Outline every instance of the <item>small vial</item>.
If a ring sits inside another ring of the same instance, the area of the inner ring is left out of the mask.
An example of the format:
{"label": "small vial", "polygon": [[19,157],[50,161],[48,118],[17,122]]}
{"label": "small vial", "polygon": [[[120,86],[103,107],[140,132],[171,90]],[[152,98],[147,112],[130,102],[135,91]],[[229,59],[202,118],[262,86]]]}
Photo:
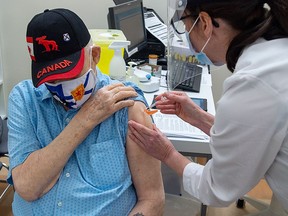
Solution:
{"label": "small vial", "polygon": [[148,58],[149,58],[149,64],[152,65],[157,65],[158,55],[152,54],[150,54]]}

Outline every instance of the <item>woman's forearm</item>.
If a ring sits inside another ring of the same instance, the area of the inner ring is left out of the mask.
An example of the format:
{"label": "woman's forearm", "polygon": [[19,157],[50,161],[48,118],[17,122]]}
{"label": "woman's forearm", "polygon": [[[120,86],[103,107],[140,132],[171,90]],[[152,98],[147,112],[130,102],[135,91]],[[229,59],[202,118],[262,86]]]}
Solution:
{"label": "woman's forearm", "polygon": [[[198,128],[203,131],[203,132],[209,136],[210,136],[210,130],[214,123],[214,116],[211,114],[205,111],[201,110],[200,114],[199,112],[199,116],[198,120],[199,119],[196,124],[192,124],[192,125]],[[188,121],[190,124],[191,124],[190,122]]]}
{"label": "woman's forearm", "polygon": [[184,170],[187,165],[188,164],[192,162],[184,156],[175,149],[176,150],[173,150],[165,160],[166,161],[161,161],[164,163],[173,170],[181,177],[182,177],[183,173]]}

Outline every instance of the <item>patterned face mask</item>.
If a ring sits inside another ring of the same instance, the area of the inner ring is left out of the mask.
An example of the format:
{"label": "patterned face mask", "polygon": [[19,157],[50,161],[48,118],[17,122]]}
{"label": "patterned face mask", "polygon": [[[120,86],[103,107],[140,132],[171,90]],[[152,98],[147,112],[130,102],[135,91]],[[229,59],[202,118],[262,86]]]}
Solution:
{"label": "patterned face mask", "polygon": [[89,98],[92,94],[94,90],[96,83],[96,75],[91,67],[84,75],[78,78],[71,80],[55,83],[56,84],[50,83],[45,83],[45,84],[47,88],[51,93],[55,99],[61,103],[69,108],[78,108],[82,106]]}

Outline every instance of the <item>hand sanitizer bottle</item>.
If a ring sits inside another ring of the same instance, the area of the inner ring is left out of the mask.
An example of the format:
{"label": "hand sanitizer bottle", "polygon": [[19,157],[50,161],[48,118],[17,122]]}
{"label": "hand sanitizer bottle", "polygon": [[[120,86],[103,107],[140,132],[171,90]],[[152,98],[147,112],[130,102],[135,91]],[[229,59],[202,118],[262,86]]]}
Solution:
{"label": "hand sanitizer bottle", "polygon": [[128,62],[129,67],[127,71],[126,80],[127,81],[134,82],[132,83],[138,84],[138,80],[139,81],[137,77],[136,77],[134,73],[135,69],[135,68],[132,67],[136,65],[138,65],[134,62]]}
{"label": "hand sanitizer bottle", "polygon": [[111,79],[115,79],[121,81],[125,81],[126,77],[126,66],[125,62],[123,58],[121,49],[126,48],[127,48],[128,45],[130,45],[130,41],[115,41],[110,44],[109,49],[113,49],[114,51],[114,55],[110,63],[109,71]]}

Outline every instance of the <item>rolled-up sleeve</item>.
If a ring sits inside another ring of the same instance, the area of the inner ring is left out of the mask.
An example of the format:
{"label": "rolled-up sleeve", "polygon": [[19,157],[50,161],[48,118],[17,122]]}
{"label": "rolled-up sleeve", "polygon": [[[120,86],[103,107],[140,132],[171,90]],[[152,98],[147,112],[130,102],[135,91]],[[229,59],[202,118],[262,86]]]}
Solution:
{"label": "rolled-up sleeve", "polygon": [[26,87],[25,82],[23,82],[14,87],[9,96],[8,109],[8,126],[9,130],[8,135],[9,139],[8,140],[9,164],[10,169],[9,170],[8,179],[7,179],[10,184],[13,184],[13,182],[11,174],[11,170],[17,166],[23,163],[30,154],[36,150],[40,149],[40,145],[36,137],[28,112],[33,112],[29,106],[30,102],[25,99],[24,95],[27,90]]}

